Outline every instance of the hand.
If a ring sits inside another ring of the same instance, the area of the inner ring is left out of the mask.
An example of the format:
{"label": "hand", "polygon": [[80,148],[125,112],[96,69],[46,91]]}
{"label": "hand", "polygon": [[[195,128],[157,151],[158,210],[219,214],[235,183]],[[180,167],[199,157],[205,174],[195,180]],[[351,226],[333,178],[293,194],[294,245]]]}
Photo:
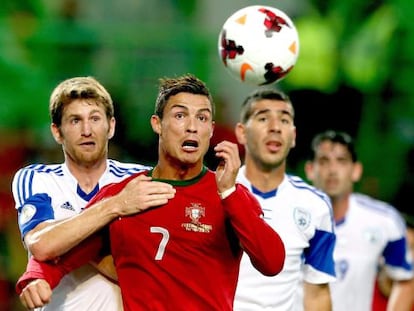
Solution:
{"label": "hand", "polygon": [[224,191],[229,189],[235,185],[235,183],[238,171],[241,165],[241,161],[237,144],[227,141],[222,141],[213,148],[216,153],[216,157],[220,158],[222,160],[217,167],[216,172],[216,179],[218,187],[218,191],[221,193]]}
{"label": "hand", "polygon": [[157,181],[152,181],[151,177],[143,175],[140,175],[133,179],[132,179],[118,195],[114,197],[115,200],[119,200],[121,204],[120,216],[125,216],[138,213],[137,212],[143,211],[149,208],[165,204],[174,197],[176,190],[170,184]]}
{"label": "hand", "polygon": [[52,291],[49,285],[45,280],[41,279],[36,279],[28,284],[23,290],[20,296],[20,301],[25,307],[29,309],[33,309],[39,307],[43,307],[51,301]]}

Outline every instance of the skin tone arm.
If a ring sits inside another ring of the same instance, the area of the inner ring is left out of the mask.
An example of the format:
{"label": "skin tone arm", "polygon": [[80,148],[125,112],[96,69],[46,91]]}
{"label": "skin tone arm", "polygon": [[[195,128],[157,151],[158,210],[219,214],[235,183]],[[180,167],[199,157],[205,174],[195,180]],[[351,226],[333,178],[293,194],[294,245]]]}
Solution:
{"label": "skin tone arm", "polygon": [[312,284],[304,281],[304,306],[306,311],[328,311],[332,310],[329,286],[328,284]]}
{"label": "skin tone arm", "polygon": [[392,287],[390,296],[388,302],[387,307],[387,311],[408,311],[412,310],[413,300],[414,284],[414,280],[409,280],[405,281],[394,281]]}
{"label": "skin tone arm", "polygon": [[63,254],[100,229],[117,217],[134,214],[152,207],[164,204],[175,195],[175,189],[170,185],[165,183],[152,181],[150,177],[140,175],[129,183],[118,195],[96,203],[78,215],[62,221],[54,222],[44,222],[38,225],[25,236],[25,242],[27,247],[36,259],[41,261],[53,259]]}

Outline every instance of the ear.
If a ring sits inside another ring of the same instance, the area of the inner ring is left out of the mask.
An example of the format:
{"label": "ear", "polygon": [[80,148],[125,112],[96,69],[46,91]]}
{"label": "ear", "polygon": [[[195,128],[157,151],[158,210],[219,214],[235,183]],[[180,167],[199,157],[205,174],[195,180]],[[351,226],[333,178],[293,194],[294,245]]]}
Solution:
{"label": "ear", "polygon": [[55,123],[51,123],[50,128],[52,134],[55,140],[58,144],[62,144],[62,142],[63,138],[62,138],[60,130],[56,124]]}
{"label": "ear", "polygon": [[246,144],[245,129],[245,125],[239,122],[238,122],[235,127],[235,133],[237,140],[239,144],[244,145]]}
{"label": "ear", "polygon": [[353,165],[352,176],[352,180],[354,183],[359,181],[361,179],[363,171],[363,166],[361,162],[355,162]]}
{"label": "ear", "polygon": [[305,163],[304,169],[306,176],[307,179],[311,181],[315,180],[314,179],[314,171],[313,162],[309,160],[308,159]]}
{"label": "ear", "polygon": [[156,115],[152,115],[150,120],[151,126],[154,132],[159,135],[161,134],[161,119]]}
{"label": "ear", "polygon": [[210,140],[213,136],[214,134],[215,125],[215,121],[212,121],[212,128],[210,136]]}
{"label": "ear", "polygon": [[108,139],[114,138],[113,137],[115,133],[115,131],[116,121],[114,117],[113,117],[109,120],[109,124]]}
{"label": "ear", "polygon": [[293,128],[294,135],[293,133],[293,138],[291,146],[291,148],[294,148],[296,145],[296,135],[297,135],[296,131],[296,127]]}

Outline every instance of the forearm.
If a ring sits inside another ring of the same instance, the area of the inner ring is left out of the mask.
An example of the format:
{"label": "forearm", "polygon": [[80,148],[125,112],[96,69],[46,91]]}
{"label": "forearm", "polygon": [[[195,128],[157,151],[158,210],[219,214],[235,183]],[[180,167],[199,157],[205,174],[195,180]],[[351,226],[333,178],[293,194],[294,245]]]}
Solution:
{"label": "forearm", "polygon": [[43,262],[39,261],[32,257],[29,259],[25,273],[20,277],[16,285],[16,290],[19,294],[27,284],[36,279],[43,279],[47,281],[52,289],[57,286],[63,276],[71,271],[84,265],[91,261],[97,261],[101,256],[100,252],[101,252],[103,244],[103,240],[101,236],[97,235],[94,235],[76,246],[74,249],[60,257],[52,261]]}
{"label": "forearm", "polygon": [[263,274],[269,276],[278,274],[283,268],[285,257],[285,250],[284,245],[280,237],[260,216],[261,209],[257,201],[248,191],[245,187],[237,184],[236,191],[222,201],[230,218],[233,227],[237,235],[244,250],[249,256],[254,267]]}
{"label": "forearm", "polygon": [[394,281],[388,302],[387,307],[387,311],[411,311],[414,303],[413,291],[414,293],[414,280],[408,280],[406,281]]}
{"label": "forearm", "polygon": [[304,281],[304,311],[328,311],[332,310],[331,298],[328,284],[311,284]]}
{"label": "forearm", "polygon": [[53,259],[65,253],[74,247],[94,233],[101,229],[119,215],[118,212],[120,203],[118,199],[115,197],[99,201],[83,211],[82,213],[62,221],[52,222],[44,222],[40,224],[34,229],[26,235],[25,240],[26,245],[34,257],[41,261]]}

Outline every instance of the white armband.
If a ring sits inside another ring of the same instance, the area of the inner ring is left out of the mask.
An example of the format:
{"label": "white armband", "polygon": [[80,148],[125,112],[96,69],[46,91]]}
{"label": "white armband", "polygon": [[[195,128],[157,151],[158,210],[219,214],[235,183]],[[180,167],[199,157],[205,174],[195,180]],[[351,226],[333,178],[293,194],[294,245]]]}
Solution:
{"label": "white armband", "polygon": [[222,200],[226,198],[230,195],[236,190],[236,186],[235,185],[230,188],[220,193],[219,194],[219,195]]}

